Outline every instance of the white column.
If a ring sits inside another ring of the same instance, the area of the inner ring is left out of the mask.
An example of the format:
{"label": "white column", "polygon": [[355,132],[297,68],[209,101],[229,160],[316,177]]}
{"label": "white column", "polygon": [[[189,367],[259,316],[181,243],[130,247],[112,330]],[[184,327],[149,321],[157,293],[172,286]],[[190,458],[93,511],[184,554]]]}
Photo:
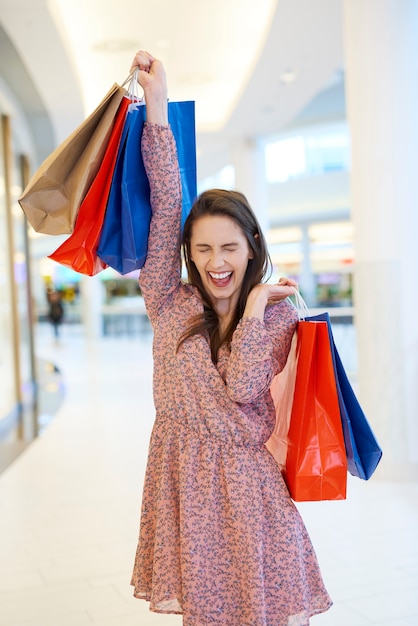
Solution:
{"label": "white column", "polygon": [[302,259],[299,280],[299,288],[307,305],[311,307],[316,305],[317,301],[316,294],[316,283],[312,268],[311,257],[311,244],[309,234],[309,224],[302,224],[301,226],[302,242],[301,240],[302,248]]}
{"label": "white column", "polygon": [[84,327],[85,334],[88,339],[94,339],[102,336],[103,326],[103,320],[101,311],[103,302],[103,293],[104,287],[98,275],[94,276],[83,276],[80,282],[81,308],[81,320]]}
{"label": "white column", "polygon": [[232,150],[232,158],[235,171],[235,189],[244,193],[257,217],[263,232],[266,236],[269,228],[267,188],[265,169],[264,141],[255,139],[244,139],[235,143]]}
{"label": "white column", "polygon": [[388,479],[418,479],[418,241],[418,172],[417,168],[418,140],[418,48],[418,2],[414,0],[344,0],[344,20],[347,104],[352,141],[352,163],[351,184],[355,253],[354,291],[359,358],[359,397],[383,448],[384,455],[376,476]]}

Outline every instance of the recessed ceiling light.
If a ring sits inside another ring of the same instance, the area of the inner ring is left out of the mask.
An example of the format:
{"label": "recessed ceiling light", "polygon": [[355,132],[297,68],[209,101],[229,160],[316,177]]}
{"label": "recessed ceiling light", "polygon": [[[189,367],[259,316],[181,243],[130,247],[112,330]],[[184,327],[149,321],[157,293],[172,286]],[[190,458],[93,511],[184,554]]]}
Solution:
{"label": "recessed ceiling light", "polygon": [[286,70],[280,75],[280,81],[284,84],[289,84],[294,82],[297,78],[298,74],[296,70],[290,68]]}

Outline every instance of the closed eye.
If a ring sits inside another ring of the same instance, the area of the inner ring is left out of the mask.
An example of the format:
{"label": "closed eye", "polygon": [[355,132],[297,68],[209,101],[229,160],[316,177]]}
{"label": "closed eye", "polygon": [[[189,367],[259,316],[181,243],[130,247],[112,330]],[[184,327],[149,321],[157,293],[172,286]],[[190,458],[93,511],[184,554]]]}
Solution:
{"label": "closed eye", "polygon": [[[236,251],[238,247],[239,246],[235,243],[229,243],[221,246],[222,250],[231,251]],[[211,250],[211,246],[204,244],[196,244],[196,249],[201,252],[205,252]]]}

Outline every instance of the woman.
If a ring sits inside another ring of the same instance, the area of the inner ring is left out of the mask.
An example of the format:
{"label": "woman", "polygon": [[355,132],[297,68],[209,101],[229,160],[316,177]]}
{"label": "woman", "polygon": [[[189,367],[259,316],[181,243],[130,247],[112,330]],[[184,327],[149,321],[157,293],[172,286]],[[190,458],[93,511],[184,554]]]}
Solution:
{"label": "woman", "polygon": [[150,601],[150,610],[162,613],[182,613],[184,626],[307,626],[310,616],[326,610],[332,604],[324,587],[310,539],[288,492],[277,465],[265,446],[275,424],[275,412],[269,388],[273,376],[284,367],[297,321],[295,310],[286,299],[291,293],[294,281],[281,279],[278,285],[262,284],[268,259],[264,238],[245,197],[236,192],[213,190],[202,194],[194,204],[184,227],[183,246],[189,282],[184,284],[181,279],[180,236],[181,192],[175,143],[168,124],[166,79],[163,65],[146,52],[137,53],[132,67],[139,67],[138,79],[144,90],[148,116],[142,139],[142,152],[150,186],[153,211],[147,260],[139,279],[154,333],[154,395],[156,418],[151,439],[144,488],[139,542],[132,580],[135,597]]}

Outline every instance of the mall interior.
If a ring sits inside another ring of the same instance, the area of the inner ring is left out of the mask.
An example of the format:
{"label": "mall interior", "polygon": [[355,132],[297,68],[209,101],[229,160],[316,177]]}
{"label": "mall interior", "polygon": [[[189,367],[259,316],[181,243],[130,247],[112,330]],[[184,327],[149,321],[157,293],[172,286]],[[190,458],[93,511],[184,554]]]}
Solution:
{"label": "mall interior", "polygon": [[[212,187],[237,188],[247,195],[265,232],[274,269],[272,281],[283,275],[296,279],[311,312],[328,311],[338,349],[356,394],[383,450],[382,461],[368,482],[349,475],[347,500],[297,503],[314,544],[325,583],[335,604],[327,613],[311,618],[317,626],[416,626],[418,619],[418,325],[414,316],[418,308],[417,182],[418,108],[418,0],[248,0],[154,1],[148,6],[141,0],[0,0],[0,626],[141,626],[181,624],[181,616],[151,613],[146,602],[134,600],[129,583],[137,541],[142,484],[154,414],[152,391],[152,332],[138,284],[138,271],[123,275],[108,267],[93,277],[84,275],[47,258],[69,235],[48,236],[32,229],[17,200],[46,157],[88,116],[113,83],[123,84],[136,51],[144,48],[165,62],[170,100],[195,100],[198,192]],[[50,306],[55,296],[61,304],[64,318],[56,326],[50,322]]]}

